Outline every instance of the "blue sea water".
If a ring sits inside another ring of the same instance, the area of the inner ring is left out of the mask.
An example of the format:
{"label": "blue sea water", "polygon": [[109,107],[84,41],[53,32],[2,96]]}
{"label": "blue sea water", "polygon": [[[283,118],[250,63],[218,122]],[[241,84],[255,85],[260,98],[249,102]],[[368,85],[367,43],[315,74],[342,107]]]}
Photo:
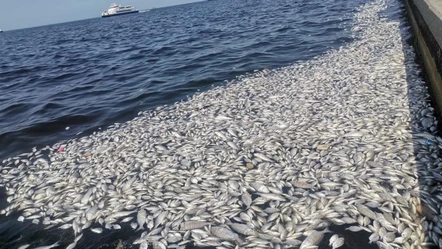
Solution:
{"label": "blue sea water", "polygon": [[[204,91],[248,73],[266,68],[276,68],[311,59],[354,40],[351,30],[353,15],[366,0],[215,0],[157,9],[144,13],[102,19],[98,18],[54,25],[5,32],[0,35],[0,159],[13,156],[28,151],[33,147],[43,147],[63,140],[86,135],[115,123],[130,120],[139,112],[185,99],[198,91]],[[64,242],[73,240],[71,230],[62,231],[54,229],[44,230],[44,226],[16,222],[16,216],[12,215],[0,219],[0,248],[10,248],[27,243],[47,245],[62,238],[60,249],[67,246]],[[124,228],[120,231],[113,231],[98,237],[85,233],[85,242],[77,248],[114,248],[119,241],[126,241],[132,238],[131,229]],[[0,196],[0,209],[5,198]]]}
{"label": "blue sea water", "polygon": [[109,18],[98,18],[0,33],[0,159],[28,151],[33,147],[42,147],[66,139],[89,134],[117,122],[123,122],[133,118],[141,111],[182,100],[199,90],[203,91],[249,72],[266,68],[276,68],[312,58],[351,41],[352,15],[365,0],[348,1],[344,0],[215,0],[157,9],[145,13]]}

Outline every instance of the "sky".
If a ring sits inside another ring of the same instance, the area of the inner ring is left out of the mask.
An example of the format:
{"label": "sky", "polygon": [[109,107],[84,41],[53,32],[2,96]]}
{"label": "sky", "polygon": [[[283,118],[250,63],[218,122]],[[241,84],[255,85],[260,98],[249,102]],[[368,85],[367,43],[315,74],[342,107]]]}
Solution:
{"label": "sky", "polygon": [[114,2],[123,5],[131,5],[141,10],[146,9],[156,8],[187,3],[199,1],[197,0],[0,0],[0,29],[5,31],[9,30],[25,28],[45,25],[84,19],[96,17],[100,17],[102,12],[107,9]]}

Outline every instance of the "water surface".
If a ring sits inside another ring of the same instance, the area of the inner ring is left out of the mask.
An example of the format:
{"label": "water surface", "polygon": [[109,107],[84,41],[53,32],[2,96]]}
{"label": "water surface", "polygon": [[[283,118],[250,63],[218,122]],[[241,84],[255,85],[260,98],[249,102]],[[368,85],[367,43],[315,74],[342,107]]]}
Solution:
{"label": "water surface", "polygon": [[35,146],[39,148],[62,140],[84,135],[118,122],[124,122],[136,116],[138,112],[182,100],[199,90],[203,91],[243,74],[266,68],[276,68],[312,58],[353,40],[350,32],[352,15],[365,0],[349,1],[314,0],[310,1],[275,0],[216,0],[157,9],[144,13],[103,19],[99,18],[7,32],[0,34],[0,159],[28,151]]}

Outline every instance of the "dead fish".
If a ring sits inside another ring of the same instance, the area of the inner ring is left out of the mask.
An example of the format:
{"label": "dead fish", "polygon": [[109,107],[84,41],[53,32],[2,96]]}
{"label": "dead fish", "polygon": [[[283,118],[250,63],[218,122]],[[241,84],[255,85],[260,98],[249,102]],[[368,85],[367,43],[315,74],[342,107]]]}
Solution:
{"label": "dead fish", "polygon": [[270,190],[261,182],[252,182],[251,185],[257,192],[268,193],[270,193]]}
{"label": "dead fish", "polygon": [[352,133],[348,133],[343,136],[345,137],[359,137],[364,135],[360,132],[350,132]]}
{"label": "dead fish", "polygon": [[405,240],[407,239],[411,236],[412,232],[412,231],[411,229],[407,227],[408,228],[405,228],[401,234],[401,238],[402,236]]}
{"label": "dead fish", "polygon": [[358,232],[362,230],[363,230],[363,228],[359,226],[351,226],[345,229],[348,230],[349,230],[353,232]]}
{"label": "dead fish", "polygon": [[149,243],[146,241],[142,241],[144,242],[141,242],[139,249],[148,249]]}
{"label": "dead fish", "polygon": [[73,225],[71,224],[65,224],[63,225],[57,228],[62,229],[63,229],[63,230],[71,228]]}
{"label": "dead fish", "polygon": [[341,219],[344,223],[345,221],[345,224],[352,224],[357,223],[357,220],[354,219],[349,217],[344,217]]}
{"label": "dead fish", "polygon": [[327,227],[325,230],[319,231],[314,230],[310,232],[310,233],[304,240],[300,246],[300,249],[305,249],[311,246],[316,246],[322,239],[325,233],[327,233],[331,232]]}
{"label": "dead fish", "polygon": [[[0,161],[0,187],[5,189],[7,203],[0,215],[21,214],[20,220],[42,224],[46,228],[56,227],[73,228],[76,238],[72,248],[84,229],[95,227],[94,221],[107,228],[117,227],[127,220],[133,229],[146,230],[136,242],[142,249],[153,248],[183,248],[192,243],[199,247],[265,249],[297,248],[311,236],[311,230],[321,230],[331,224],[341,225],[355,231],[370,230],[370,241],[383,248],[420,248],[434,243],[439,246],[441,193],[437,193],[442,177],[439,173],[442,138],[436,135],[435,120],[425,83],[415,62],[413,47],[398,42],[410,32],[401,28],[403,20],[389,17],[383,10],[389,5],[400,8],[400,2],[379,0],[363,6],[355,17],[355,30],[361,30],[360,42],[352,42],[323,56],[276,70],[257,71],[253,76],[241,75],[233,84],[201,92],[184,101],[142,112],[133,120],[93,134],[58,143],[41,150],[37,149]],[[212,222],[234,234],[215,237],[210,226]],[[312,249],[325,242],[305,242],[303,249]],[[339,238],[334,237],[329,248],[339,248]],[[235,237],[244,238],[245,243],[240,243]],[[388,18],[378,18],[380,12]],[[254,190],[253,199],[247,197]]]}
{"label": "dead fish", "polygon": [[130,225],[133,230],[137,229],[138,224],[134,222],[130,222],[132,223]]}
{"label": "dead fish", "polygon": [[34,248],[37,249],[49,249],[59,246],[59,241],[55,242],[54,244],[46,246],[41,246]]}
{"label": "dead fish", "polygon": [[128,217],[124,218],[122,221],[121,219],[121,223],[126,223],[132,220],[134,218],[132,217]]}
{"label": "dead fish", "polygon": [[182,236],[178,233],[171,235],[169,234],[168,238],[167,236],[167,241],[170,243],[175,243],[180,241],[181,239],[182,241]]}
{"label": "dead fish", "polygon": [[111,220],[114,219],[122,217],[125,217],[130,215],[135,212],[137,211],[118,211],[120,212],[116,212],[111,214],[105,218],[105,220],[106,222]]}
{"label": "dead fish", "polygon": [[162,211],[155,219],[155,227],[158,227],[159,225],[164,223],[166,218],[168,214],[168,211]]}
{"label": "dead fish", "polygon": [[75,240],[74,242],[70,244],[65,248],[68,249],[74,249],[76,247],[77,243]]}
{"label": "dead fish", "polygon": [[302,242],[300,240],[294,239],[286,239],[285,241],[285,245],[286,244],[290,246],[297,246],[301,244]]}
{"label": "dead fish", "polygon": [[251,228],[247,225],[239,223],[232,223],[228,225],[235,231],[241,234],[246,235],[253,235],[254,233],[253,229]]}
{"label": "dead fish", "polygon": [[376,242],[378,247],[380,248],[378,249],[393,249],[393,247],[388,244],[381,241],[378,241]]}
{"label": "dead fish", "polygon": [[79,239],[80,241],[83,236],[83,234],[81,234],[77,236],[74,240],[76,243],[77,241],[78,243]]}
{"label": "dead fish", "polygon": [[74,235],[76,235],[80,233],[81,233],[81,229],[80,225],[77,220],[74,220],[72,224],[72,226],[74,231]]}
{"label": "dead fish", "polygon": [[332,246],[332,245],[336,240],[337,239],[339,238],[339,235],[335,234],[331,237],[330,237],[329,241],[329,245]]}
{"label": "dead fish", "polygon": [[95,217],[96,213],[98,209],[97,205],[93,205],[93,206],[89,208],[86,212],[86,219],[89,220],[93,220]]}
{"label": "dead fish", "polygon": [[228,145],[235,150],[240,150],[240,148],[234,143],[230,141],[226,143],[228,144]]}
{"label": "dead fish", "polygon": [[280,195],[279,195],[272,193],[259,193],[261,192],[257,193],[259,195],[269,200],[286,201],[286,199]]}
{"label": "dead fish", "polygon": [[374,233],[373,234],[369,236],[369,242],[370,244],[376,242],[380,239],[378,235],[379,234]]}
{"label": "dead fish", "polygon": [[249,208],[252,203],[252,199],[250,194],[246,191],[245,190],[241,198],[241,199],[245,206],[246,204],[247,208],[248,206]]}
{"label": "dead fish", "polygon": [[332,245],[332,249],[335,249],[341,247],[343,244],[344,246],[344,241],[345,241],[343,237],[339,237],[341,238],[337,238]]}
{"label": "dead fish", "polygon": [[91,228],[93,229],[89,229],[93,232],[99,234],[103,232],[103,229],[101,228]]}
{"label": "dead fish", "polygon": [[186,221],[181,223],[180,228],[181,231],[197,229],[197,228],[201,228],[210,224],[210,223],[202,221]]}
{"label": "dead fish", "polygon": [[238,234],[235,233],[229,229],[221,227],[212,227],[211,230],[212,234],[219,238],[227,240],[235,241],[239,239],[239,238]]}
{"label": "dead fish", "polygon": [[369,208],[363,205],[357,205],[357,208],[359,212],[363,215],[364,215],[373,220],[376,220],[377,218],[376,214]]}
{"label": "dead fish", "polygon": [[254,153],[254,156],[259,158],[263,160],[264,161],[271,162],[274,161],[265,155],[261,153]]}
{"label": "dead fish", "polygon": [[219,115],[215,117],[216,120],[223,121],[227,121],[233,119],[229,117],[224,115]]}
{"label": "dead fish", "polygon": [[81,200],[81,204],[87,204],[91,195],[92,195],[92,189],[88,189],[88,190],[82,198]]}
{"label": "dead fish", "polygon": [[144,224],[146,220],[147,214],[146,210],[144,209],[140,209],[138,213],[137,214],[137,223],[139,227],[138,230],[144,229],[143,228]]}

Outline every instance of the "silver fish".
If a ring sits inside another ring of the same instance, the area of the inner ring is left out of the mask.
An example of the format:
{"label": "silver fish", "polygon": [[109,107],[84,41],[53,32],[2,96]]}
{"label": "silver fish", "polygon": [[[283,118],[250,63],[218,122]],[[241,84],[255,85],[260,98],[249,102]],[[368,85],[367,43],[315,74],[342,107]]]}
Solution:
{"label": "silver fish", "polygon": [[93,229],[89,229],[93,232],[99,234],[103,232],[103,229],[101,228],[91,228]]}
{"label": "silver fish", "polygon": [[246,235],[252,235],[254,234],[254,230],[250,227],[247,225],[239,223],[232,223],[228,225],[235,231],[241,234]]}
{"label": "silver fish", "polygon": [[210,224],[210,223],[202,221],[187,221],[182,223],[181,222],[180,229],[181,231],[190,230],[204,227]]}
{"label": "silver fish", "polygon": [[341,238],[338,238],[333,242],[332,247],[334,249],[338,248],[342,246],[343,246],[345,241],[343,237],[339,237]]}
{"label": "silver fish", "polygon": [[245,206],[246,204],[247,208],[248,206],[249,208],[252,203],[252,199],[250,194],[246,191],[245,191],[242,196],[241,199]]}
{"label": "silver fish", "polygon": [[231,240],[235,241],[239,239],[239,235],[233,232],[229,229],[221,227],[212,227],[211,230],[212,234],[219,238],[226,240]]}
{"label": "silver fish", "polygon": [[325,233],[327,233],[331,231],[327,229],[320,231],[315,231],[317,230],[310,231],[310,233],[304,240],[300,246],[300,249],[305,249],[312,246],[316,246],[322,239]]}
{"label": "silver fish", "polygon": [[146,220],[147,214],[146,210],[144,209],[140,209],[137,214],[137,223],[139,228],[138,229],[138,230],[143,229],[144,224]]}
{"label": "silver fish", "polygon": [[54,243],[54,244],[46,246],[41,246],[34,248],[37,249],[49,249],[59,246],[59,242],[58,241]]}

